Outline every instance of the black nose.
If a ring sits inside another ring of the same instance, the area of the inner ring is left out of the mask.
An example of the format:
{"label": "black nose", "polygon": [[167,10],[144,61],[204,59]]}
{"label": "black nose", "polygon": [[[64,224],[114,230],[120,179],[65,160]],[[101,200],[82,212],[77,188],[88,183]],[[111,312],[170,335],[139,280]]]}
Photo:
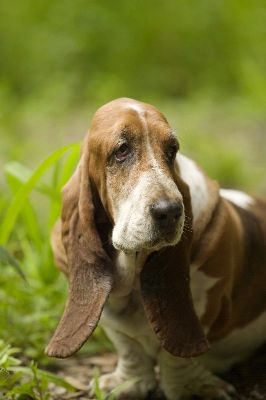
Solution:
{"label": "black nose", "polygon": [[183,206],[181,202],[177,202],[166,200],[158,200],[150,206],[150,211],[154,219],[158,225],[164,228],[171,224],[175,223],[181,216],[183,212]]}

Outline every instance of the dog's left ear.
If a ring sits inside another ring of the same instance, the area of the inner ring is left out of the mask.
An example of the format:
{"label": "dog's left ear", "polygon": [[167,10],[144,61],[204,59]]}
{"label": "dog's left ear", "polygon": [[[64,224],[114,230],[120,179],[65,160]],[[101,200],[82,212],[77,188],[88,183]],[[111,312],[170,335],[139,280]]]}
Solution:
{"label": "dog's left ear", "polygon": [[62,240],[65,250],[66,258],[64,267],[68,275],[69,281],[69,289],[68,298],[63,315],[54,334],[45,352],[50,356],[62,358],[70,356],[80,348],[92,333],[97,325],[113,284],[113,266],[110,258],[106,251],[96,219],[96,200],[93,195],[93,190],[90,167],[89,145],[86,140],[78,167],[63,189],[62,226]]}
{"label": "dog's left ear", "polygon": [[208,343],[194,309],[190,289],[189,278],[190,255],[192,239],[192,215],[189,189],[185,183],[182,181],[177,183],[182,195],[185,208],[185,225],[181,240],[177,245],[158,252],[152,255],[145,265],[141,273],[141,288],[143,305],[147,316],[152,326],[164,349],[175,356],[184,357],[191,357],[199,355],[208,350]]}

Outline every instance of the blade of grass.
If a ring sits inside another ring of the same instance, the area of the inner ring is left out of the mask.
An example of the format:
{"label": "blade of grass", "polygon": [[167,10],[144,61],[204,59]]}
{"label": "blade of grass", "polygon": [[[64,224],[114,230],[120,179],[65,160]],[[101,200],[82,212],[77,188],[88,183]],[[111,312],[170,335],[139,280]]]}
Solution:
{"label": "blade of grass", "polygon": [[18,262],[17,261],[4,247],[0,246],[0,263],[1,263],[5,265],[11,265],[18,273],[22,278],[25,282],[26,280],[26,278]]}
{"label": "blade of grass", "polygon": [[[23,205],[23,210],[21,210],[21,216],[28,235],[34,243],[35,247],[40,251],[43,241],[43,239],[38,219],[35,211],[29,199],[26,199]],[[24,184],[27,179],[24,180],[20,179],[15,175],[10,174],[6,173],[7,182],[14,196],[21,187],[23,183]],[[31,176],[29,172],[28,178]]]}
{"label": "blade of grass", "polygon": [[71,150],[63,160],[61,159],[57,162],[54,169],[53,179],[53,185],[54,191],[58,194],[57,197],[51,198],[50,206],[49,219],[49,225],[50,229],[51,229],[55,221],[58,217],[60,211],[61,205],[61,197],[60,193],[61,189],[66,182],[69,178],[77,164],[80,152],[80,148],[76,148]]}
{"label": "blade of grass", "polygon": [[[12,181],[16,181],[20,183],[21,184],[25,184],[31,176],[33,172],[32,170],[20,163],[16,161],[11,161],[4,165],[4,170],[8,183],[12,185]],[[49,186],[43,183],[38,183],[35,187],[35,189],[41,193],[46,194],[50,194],[51,190],[50,190]]]}
{"label": "blade of grass", "polygon": [[[75,391],[75,387],[63,378],[50,372],[44,370],[38,369],[38,374],[41,378],[45,379],[50,382],[54,383],[55,385],[63,387],[72,392]],[[32,369],[28,367],[22,366],[13,366],[7,369],[10,371],[15,372],[21,372],[26,375],[28,376],[32,376]]]}
{"label": "blade of grass", "polygon": [[77,148],[80,146],[77,144],[72,144],[58,149],[51,154],[43,161],[39,165],[33,172],[32,174],[25,184],[21,187],[13,198],[8,208],[5,216],[1,224],[0,233],[0,243],[3,244],[7,243],[14,226],[19,213],[25,201],[35,186],[46,170],[50,167],[66,152],[71,149]]}
{"label": "blade of grass", "polygon": [[[60,173],[62,168],[62,164],[63,164],[61,159],[59,159],[54,166],[52,177],[52,186],[54,189],[58,194],[58,198],[53,197],[53,199],[51,196],[49,207],[50,212],[49,213],[48,224],[50,230],[54,224],[55,221],[58,217],[61,205],[60,198],[61,200],[60,191],[62,186],[59,186],[59,181]],[[67,157],[64,158],[69,158],[69,153]]]}
{"label": "blade of grass", "polygon": [[69,178],[76,166],[78,162],[80,155],[80,148],[76,148],[69,152],[68,156],[64,158],[63,163],[63,167],[60,172],[60,176],[58,182],[60,188],[64,185]]}

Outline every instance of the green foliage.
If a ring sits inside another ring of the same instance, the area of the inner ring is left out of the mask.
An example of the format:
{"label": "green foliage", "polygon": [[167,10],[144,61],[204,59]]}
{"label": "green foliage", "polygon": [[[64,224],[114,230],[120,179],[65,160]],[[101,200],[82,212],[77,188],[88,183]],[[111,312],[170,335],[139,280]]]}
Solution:
{"label": "green foliage", "polygon": [[98,371],[95,371],[94,376],[93,382],[93,386],[92,390],[94,394],[98,400],[113,400],[115,399],[113,394],[112,396],[112,394],[109,396],[100,388],[99,383],[99,375]]}
{"label": "green foliage", "polygon": [[130,2],[119,0],[113,1],[60,0],[24,1],[14,0],[10,2],[2,2],[0,15],[1,57],[0,73],[2,77],[0,85],[7,109],[22,99],[49,98],[52,110],[56,99],[57,104],[74,104],[95,101],[99,102],[126,94],[133,97],[170,96],[188,96],[199,91],[213,89],[219,93],[230,95],[247,93],[261,100],[265,97],[265,9],[263,0],[245,1],[236,0],[228,1],[215,1],[207,0],[203,2],[182,0],[152,1],[141,2],[136,0]]}
{"label": "green foliage", "polygon": [[[44,172],[60,158],[65,152],[74,146],[67,146],[57,150],[52,154],[37,167],[35,171],[31,174],[29,178],[21,187],[13,198],[6,212],[6,216],[2,223],[0,230],[0,243],[6,243],[13,228],[17,217],[25,201],[36,184],[42,176]],[[10,176],[17,179],[18,182],[22,180],[22,184],[29,172],[24,168],[20,168],[20,176],[18,173],[18,168],[14,168],[14,163],[12,169],[10,163],[7,167],[7,170]],[[59,198],[56,195],[56,191],[52,192],[54,188],[50,188],[52,189],[47,193],[51,195],[52,203],[53,208],[53,202]]]}
{"label": "green foliage", "polygon": [[51,397],[48,391],[48,386],[50,382],[58,386],[63,387],[70,391],[74,391],[73,387],[63,379],[52,373],[39,369],[33,361],[29,363],[29,366],[22,366],[21,360],[14,355],[19,353],[20,349],[11,347],[10,345],[5,345],[1,339],[0,342],[0,395],[3,396],[7,400],[31,399],[42,400],[49,400]]}
{"label": "green foliage", "polygon": [[100,388],[99,381],[99,372],[100,371],[96,370],[94,372],[92,390],[97,400],[115,400],[117,397],[119,395],[129,388],[130,386],[134,386],[138,381],[139,380],[138,378],[134,378],[126,380],[126,381],[119,385],[109,393],[107,393],[103,390]]}
{"label": "green foliage", "polygon": [[0,264],[5,265],[9,265],[13,267],[18,273],[23,280],[26,281],[26,279],[25,275],[18,262],[7,250],[2,246],[0,246]]}

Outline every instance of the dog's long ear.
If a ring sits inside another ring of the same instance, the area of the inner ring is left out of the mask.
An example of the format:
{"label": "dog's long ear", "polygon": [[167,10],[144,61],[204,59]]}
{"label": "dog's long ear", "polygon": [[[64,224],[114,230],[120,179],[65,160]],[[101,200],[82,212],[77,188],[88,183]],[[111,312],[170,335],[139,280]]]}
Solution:
{"label": "dog's long ear", "polygon": [[192,216],[189,192],[188,188],[183,182],[178,188],[182,187],[181,193],[182,193],[186,216],[185,221],[185,227],[180,241],[176,246],[170,247],[157,253],[153,254],[145,265],[141,273],[141,282],[142,300],[146,314],[152,326],[164,349],[175,356],[184,357],[191,357],[199,355],[208,350],[208,344],[194,309],[190,290],[189,279],[189,274],[190,254],[192,239]]}
{"label": "dog's long ear", "polygon": [[71,355],[79,349],[92,333],[98,322],[104,305],[112,287],[113,278],[111,262],[103,247],[95,222],[95,210],[92,195],[89,171],[89,155],[88,146],[83,152],[79,166],[64,188],[63,193],[62,224],[62,239],[66,252],[68,264],[69,290],[69,295],[62,318],[46,350],[49,356],[64,358]]}

